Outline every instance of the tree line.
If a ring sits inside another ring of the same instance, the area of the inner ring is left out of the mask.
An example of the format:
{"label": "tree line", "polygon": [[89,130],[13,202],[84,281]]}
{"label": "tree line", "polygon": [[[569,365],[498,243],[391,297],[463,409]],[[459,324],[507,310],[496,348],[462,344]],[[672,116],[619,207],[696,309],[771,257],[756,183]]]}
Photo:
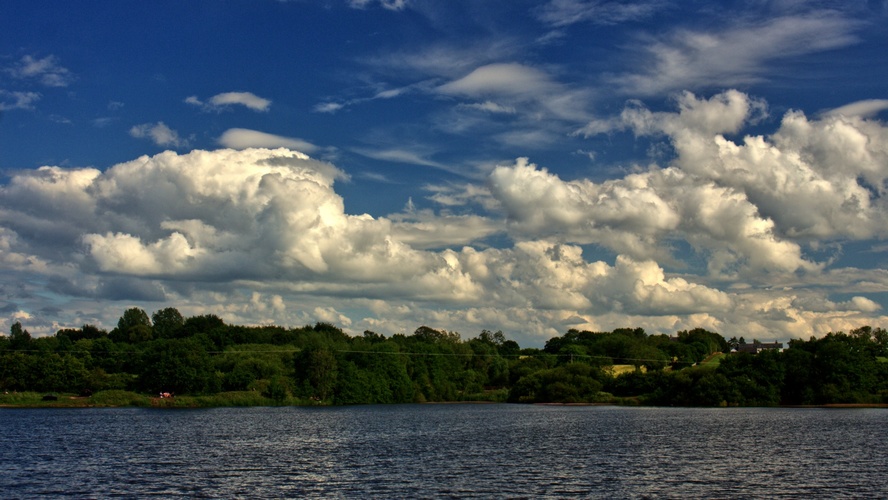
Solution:
{"label": "tree line", "polygon": [[229,325],[215,315],[184,317],[172,306],[149,314],[138,308],[127,309],[110,332],[91,325],[59,330],[54,336],[34,338],[17,322],[7,335],[0,335],[0,390],[9,391],[65,392],[85,395],[108,390],[201,395],[250,390],[277,404],[370,404],[482,400],[524,403],[604,403],[696,406],[815,405],[837,403],[888,403],[888,331],[867,327],[806,340],[792,340],[784,351],[766,350],[757,354],[732,352],[745,339],[729,339],[700,328],[668,335],[646,333],[642,328],[620,328],[607,333],[572,330],[548,340],[543,348],[522,348],[499,331],[482,330],[477,336],[464,340],[459,333],[422,326],[410,334],[386,336],[370,331],[352,337],[328,322],[295,328]]}

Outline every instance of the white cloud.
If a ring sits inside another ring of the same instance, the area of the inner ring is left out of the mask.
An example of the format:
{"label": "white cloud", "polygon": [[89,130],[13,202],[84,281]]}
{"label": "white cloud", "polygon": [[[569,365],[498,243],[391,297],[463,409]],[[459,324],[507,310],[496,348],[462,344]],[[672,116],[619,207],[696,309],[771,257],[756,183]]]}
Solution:
{"label": "white cloud", "polygon": [[462,77],[435,87],[434,91],[443,95],[486,100],[479,106],[475,103],[465,103],[460,106],[491,111],[520,110],[522,114],[531,117],[536,121],[546,118],[575,122],[589,119],[586,111],[591,93],[588,89],[575,89],[558,82],[545,72],[539,69],[518,63],[494,63],[478,67]]}
{"label": "white cloud", "polygon": [[607,25],[640,20],[648,18],[670,5],[666,2],[659,0],[653,0],[630,2],[599,0],[551,0],[543,6],[537,9],[538,18],[546,24],[555,27],[561,27],[582,22]]}
{"label": "white cloud", "polygon": [[439,91],[446,94],[478,96],[503,94],[510,95],[522,95],[539,93],[551,88],[554,84],[545,73],[524,65],[512,63],[486,65],[478,68],[462,78],[447,83],[438,87]]}
{"label": "white cloud", "polygon": [[423,81],[411,85],[395,88],[386,88],[382,90],[377,90],[372,96],[349,99],[338,102],[325,102],[316,104],[313,108],[314,111],[320,113],[335,113],[342,109],[359,104],[382,99],[382,100],[393,99],[411,92],[418,90],[426,91],[426,88],[430,83]]}
{"label": "white cloud", "polygon": [[380,149],[360,148],[353,149],[355,152],[364,156],[378,160],[433,167],[446,170],[450,170],[446,165],[427,158],[432,153],[425,148],[421,147],[412,148],[402,147],[400,148],[384,148]]}
{"label": "white cloud", "polygon": [[884,202],[888,175],[888,128],[879,122],[843,114],[828,114],[818,120],[810,120],[801,112],[791,111],[785,114],[777,131],[769,137],[747,135],[739,144],[729,140],[721,134],[738,132],[745,123],[763,113],[764,105],[737,91],[729,91],[705,100],[686,93],[679,101],[679,113],[654,113],[636,105],[628,108],[618,118],[596,122],[584,130],[592,132],[613,128],[629,128],[639,135],[667,134],[677,155],[674,165],[684,175],[717,185],[745,198],[763,220],[771,220],[775,226],[769,232],[777,238],[806,242],[813,238],[841,238],[862,239],[885,236],[888,225],[888,208]]}
{"label": "white cloud", "polygon": [[182,233],[174,232],[167,237],[147,245],[136,236],[121,233],[91,234],[84,235],[83,242],[89,253],[96,262],[101,270],[115,273],[142,276],[146,275],[175,274],[189,268],[189,264],[199,255],[200,250],[191,247]]}
{"label": "white cloud", "polygon": [[349,5],[353,8],[362,9],[368,8],[371,5],[377,3],[385,9],[396,11],[403,10],[409,4],[409,0],[348,0]]}
{"label": "white cloud", "polygon": [[437,214],[429,210],[418,211],[413,208],[411,199],[404,214],[391,214],[388,218],[393,221],[392,234],[398,240],[420,249],[454,247],[471,244],[503,231],[498,223],[482,216],[476,215],[465,215]]}
{"label": "white cloud", "polygon": [[34,104],[41,98],[41,94],[34,92],[27,92],[7,91],[0,88],[0,111],[6,111],[16,109],[22,109],[26,110],[34,108]]}
{"label": "white cloud", "polygon": [[521,40],[509,37],[495,37],[482,39],[473,38],[462,43],[440,43],[419,47],[412,47],[408,49],[388,51],[366,59],[364,62],[378,72],[385,74],[408,74],[424,78],[431,77],[435,79],[443,78],[449,80],[458,78],[479,67],[520,57],[525,46]]}
{"label": "white cloud", "polygon": [[657,170],[599,184],[586,181],[566,182],[522,159],[514,166],[496,168],[490,177],[490,188],[495,198],[501,202],[512,224],[509,229],[522,238],[550,237],[581,244],[596,244],[638,259],[673,260],[663,242],[676,238],[682,238],[699,250],[709,253],[710,272],[717,275],[740,267],[749,271],[787,272],[816,268],[803,259],[798,244],[782,240],[774,233],[773,222],[760,217],[755,206],[740,192],[689,176],[676,169]]}
{"label": "white cloud", "polygon": [[211,97],[208,102],[204,102],[196,96],[191,96],[185,99],[186,103],[200,107],[207,111],[221,111],[226,109],[233,105],[240,105],[248,108],[254,111],[265,112],[269,110],[271,104],[270,100],[259,97],[250,92],[225,92]]}
{"label": "white cloud", "polygon": [[327,102],[325,103],[320,103],[314,106],[314,111],[321,113],[334,113],[344,108],[346,104],[331,102]]}
{"label": "white cloud", "polygon": [[555,144],[562,140],[563,136],[544,129],[518,129],[497,134],[491,137],[496,141],[502,144],[516,148],[520,148],[525,150],[529,148],[541,148]]}
{"label": "white cloud", "polygon": [[17,64],[7,69],[6,72],[15,78],[22,79],[35,80],[45,87],[67,87],[73,80],[73,76],[69,70],[61,66],[57,57],[52,55],[39,59],[29,55],[25,55]]}
{"label": "white cloud", "polygon": [[218,140],[219,144],[232,149],[263,148],[277,148],[282,147],[310,153],[317,151],[319,148],[315,145],[301,139],[281,136],[248,129],[237,128],[233,128],[224,132]]}
{"label": "white cloud", "polygon": [[[497,224],[478,216],[438,216],[424,211],[392,219],[345,214],[343,201],[332,189],[334,180],[344,176],[337,168],[288,150],[247,149],[243,150],[195,151],[185,155],[168,152],[123,163],[106,170],[46,168],[38,173],[17,174],[1,194],[4,255],[19,262],[6,262],[4,266],[24,266],[38,250],[49,268],[90,273],[94,267],[106,276],[118,276],[148,283],[190,281],[219,289],[215,297],[194,291],[194,301],[232,304],[221,309],[240,318],[247,314],[237,303],[254,301],[253,296],[237,299],[241,287],[284,298],[309,293],[317,310],[332,313],[330,300],[380,300],[418,304],[434,303],[447,308],[474,307],[485,302],[489,308],[562,310],[580,307],[589,312],[606,310],[616,304],[605,291],[620,288],[619,306],[627,310],[708,310],[726,301],[722,293],[685,280],[666,277],[656,264],[621,258],[615,266],[584,262],[579,247],[541,241],[520,243],[513,249],[422,250],[440,245],[471,243],[472,237],[483,238],[497,230]],[[283,298],[277,304],[281,315],[291,314]],[[31,228],[47,225],[40,239]],[[97,294],[101,283],[93,283],[93,293]],[[21,216],[32,214],[26,223]]]}
{"label": "white cloud", "polygon": [[180,137],[177,131],[172,129],[162,122],[158,122],[154,124],[149,123],[133,126],[128,133],[135,138],[146,138],[152,140],[156,145],[164,147],[173,147],[177,148],[188,147],[188,141]]}
{"label": "white cloud", "polygon": [[848,104],[828,111],[822,114],[825,116],[841,116],[852,117],[873,118],[880,113],[888,109],[888,99],[869,99]]}
{"label": "white cloud", "polygon": [[674,100],[680,112],[651,112],[639,101],[630,101],[618,117],[598,118],[592,121],[577,132],[587,137],[619,130],[630,130],[639,136],[662,134],[677,136],[692,134],[711,136],[717,134],[736,133],[750,121],[755,122],[767,116],[767,104],[736,90],[727,90],[708,99],[699,99],[693,93],[685,91],[677,95]]}
{"label": "white cloud", "polygon": [[685,89],[741,86],[767,79],[772,64],[780,60],[837,48],[855,43],[857,39],[854,34],[859,24],[834,11],[822,11],[805,15],[777,17],[758,23],[737,22],[734,26],[720,27],[706,31],[679,30],[657,39],[639,39],[637,51],[641,56],[632,60],[636,68],[613,79],[613,84],[629,95],[653,95]]}
{"label": "white cloud", "polygon": [[[691,156],[680,154],[675,164],[600,183],[563,179],[524,160],[492,170],[488,188],[467,185],[431,191],[451,207],[486,206],[492,215],[439,213],[407,207],[404,213],[380,218],[346,213],[344,200],[334,191],[334,182],[346,176],[336,167],[287,149],[229,149],[179,154],[167,152],[116,165],[106,170],[49,168],[14,173],[0,191],[0,265],[5,271],[39,273],[83,316],[113,324],[122,310],[96,311],[95,297],[138,297],[150,309],[152,300],[170,301],[185,314],[217,314],[232,323],[298,325],[326,319],[359,332],[367,328],[389,334],[427,324],[471,334],[483,328],[503,329],[523,343],[538,343],[569,328],[611,329],[629,324],[665,332],[701,326],[732,335],[764,338],[878,323],[880,306],[865,295],[888,289],[888,274],[876,272],[823,273],[801,253],[799,243],[782,233],[774,219],[763,217],[753,196],[727,181],[721,164],[709,177],[683,169]],[[730,98],[723,98],[686,105],[687,111],[657,118],[675,136],[718,144],[715,130],[733,125],[733,120],[711,122],[704,106],[731,109]],[[675,266],[682,257],[668,254],[670,244],[680,239],[695,247],[711,273],[669,273],[662,261]],[[829,122],[796,123],[793,135],[781,127],[779,148],[801,143],[805,123],[812,138]],[[582,246],[590,243],[611,248],[614,257],[590,260]],[[730,273],[749,278],[750,286],[724,289],[723,277]],[[487,249],[482,241],[503,235],[514,239],[513,245]],[[774,285],[793,283],[799,290],[789,292],[756,286],[761,281]],[[38,296],[40,279],[22,283],[28,296]],[[831,301],[826,291],[838,289],[850,299]],[[706,164],[719,158],[715,156],[693,156]],[[847,134],[836,136],[837,145],[847,142]],[[879,125],[859,120],[854,127]]]}
{"label": "white cloud", "polygon": [[512,106],[505,106],[488,100],[481,103],[477,103],[461,104],[460,107],[496,114],[516,114],[516,109]]}

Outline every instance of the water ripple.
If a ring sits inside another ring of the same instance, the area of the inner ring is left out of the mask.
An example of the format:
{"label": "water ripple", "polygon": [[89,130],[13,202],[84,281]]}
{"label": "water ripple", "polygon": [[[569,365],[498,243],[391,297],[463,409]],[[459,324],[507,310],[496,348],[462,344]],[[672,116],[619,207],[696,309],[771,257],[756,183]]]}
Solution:
{"label": "water ripple", "polygon": [[103,409],[0,409],[0,489],[6,497],[88,497],[143,496],[211,498],[301,497],[307,498],[595,498],[761,497],[872,498],[888,496],[888,443],[885,410],[753,409],[702,409],[528,406],[520,405],[403,405],[332,408],[233,408],[202,410]]}

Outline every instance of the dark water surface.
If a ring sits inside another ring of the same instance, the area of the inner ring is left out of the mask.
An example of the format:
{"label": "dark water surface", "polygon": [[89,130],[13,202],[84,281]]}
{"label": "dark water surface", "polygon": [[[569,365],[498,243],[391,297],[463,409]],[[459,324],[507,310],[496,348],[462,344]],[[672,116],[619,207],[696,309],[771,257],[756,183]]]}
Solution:
{"label": "dark water surface", "polygon": [[0,494],[3,498],[180,496],[222,498],[426,498],[430,497],[529,498],[679,498],[750,497],[888,498],[888,409],[718,409],[530,406],[524,405],[396,405],[323,408],[229,408],[190,410],[118,409],[0,409]]}

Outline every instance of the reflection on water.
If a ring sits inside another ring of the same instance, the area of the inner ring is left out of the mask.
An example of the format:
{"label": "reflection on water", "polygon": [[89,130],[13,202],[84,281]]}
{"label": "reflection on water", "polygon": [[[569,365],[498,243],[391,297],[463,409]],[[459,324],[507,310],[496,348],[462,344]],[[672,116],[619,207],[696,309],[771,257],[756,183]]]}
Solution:
{"label": "reflection on water", "polygon": [[491,405],[397,405],[326,408],[227,408],[203,410],[105,409],[0,409],[0,489],[6,497],[43,497],[67,495],[79,497],[136,496],[241,497],[636,497],[885,497],[888,493],[888,437],[885,430],[888,411],[881,409],[700,409]]}

